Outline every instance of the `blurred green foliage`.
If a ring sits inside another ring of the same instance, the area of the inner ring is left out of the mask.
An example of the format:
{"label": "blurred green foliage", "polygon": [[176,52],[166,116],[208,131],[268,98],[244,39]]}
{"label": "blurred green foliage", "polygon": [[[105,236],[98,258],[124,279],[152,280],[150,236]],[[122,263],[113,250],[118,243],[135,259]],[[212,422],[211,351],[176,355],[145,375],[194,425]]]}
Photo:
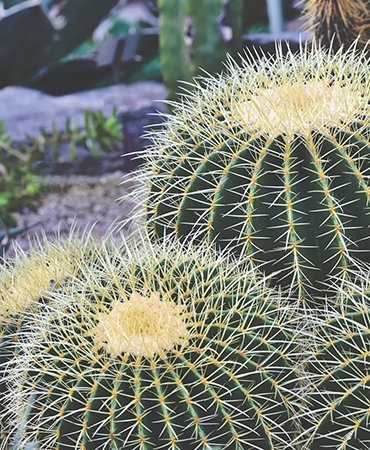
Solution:
{"label": "blurred green foliage", "polygon": [[85,111],[84,126],[81,130],[76,121],[67,118],[64,131],[60,131],[52,124],[50,133],[41,128],[39,137],[27,136],[29,142],[25,144],[17,144],[7,135],[2,122],[0,122],[0,218],[6,226],[15,226],[14,212],[20,211],[24,208],[36,209],[35,201],[39,194],[41,185],[36,176],[35,162],[43,159],[46,149],[50,147],[53,160],[58,162],[59,146],[68,142],[71,158],[76,160],[77,156],[76,149],[77,145],[82,146],[91,152],[93,156],[100,157],[102,152],[107,152],[120,149],[120,144],[123,139],[121,132],[122,126],[118,119],[115,109],[109,117],[105,117],[101,111]]}
{"label": "blurred green foliage", "polygon": [[13,144],[11,138],[7,136],[2,122],[0,122],[0,214],[0,218],[6,226],[15,226],[16,224],[13,213],[27,207],[34,210],[35,206],[34,201],[39,191],[40,186],[27,164],[22,161],[16,162],[13,153]]}

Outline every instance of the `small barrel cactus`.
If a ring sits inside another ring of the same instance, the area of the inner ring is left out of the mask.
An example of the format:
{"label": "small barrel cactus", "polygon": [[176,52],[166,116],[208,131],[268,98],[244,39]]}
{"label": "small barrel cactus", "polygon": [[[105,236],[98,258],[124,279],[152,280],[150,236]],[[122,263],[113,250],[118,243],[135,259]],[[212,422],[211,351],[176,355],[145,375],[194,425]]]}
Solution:
{"label": "small barrel cactus", "polygon": [[182,241],[191,236],[229,250],[263,266],[268,273],[281,270],[278,281],[299,290],[302,300],[318,294],[330,276],[345,275],[356,257],[369,262],[370,193],[369,178],[370,126],[370,62],[353,50],[330,55],[324,48],[304,48],[297,54],[284,56],[279,50],[276,60],[264,55],[239,67],[230,62],[228,71],[218,77],[202,79],[194,92],[184,97],[169,117],[165,129],[152,133],[153,145],[146,153],[149,168],[143,176],[148,182],[149,192],[145,210],[152,233],[159,239],[174,234]]}
{"label": "small barrel cactus", "polygon": [[369,274],[367,274],[367,282],[360,287],[354,285],[344,291],[341,299],[345,306],[340,314],[333,314],[320,330],[319,337],[321,344],[316,353],[309,359],[307,371],[314,379],[314,386],[308,396],[308,407],[314,414],[308,448],[313,450],[328,449],[361,449],[370,448],[370,433],[369,429],[370,417],[369,401],[370,397],[370,315]]}
{"label": "small barrel cactus", "polygon": [[296,376],[289,362],[295,347],[289,328],[289,320],[274,303],[273,294],[255,279],[253,272],[244,271],[234,263],[226,264],[204,253],[167,244],[156,247],[146,243],[124,251],[102,251],[98,264],[82,263],[80,267],[83,279],[76,278],[68,288],[52,293],[54,308],[33,316],[35,326],[29,340],[22,343],[23,353],[18,358],[15,380],[19,389],[10,409],[18,409],[17,421],[24,424],[17,448],[24,448],[32,441],[42,448],[95,450],[99,448],[124,449],[209,449],[213,448],[242,449],[287,449],[294,438],[293,405]]}
{"label": "small barrel cactus", "polygon": [[[4,408],[3,397],[7,390],[6,381],[6,375],[9,369],[9,365],[18,353],[18,344],[23,335],[30,331],[32,324],[27,318],[30,311],[37,313],[49,302],[51,292],[58,289],[72,278],[79,260],[88,258],[91,254],[92,242],[92,237],[84,235],[80,238],[72,233],[65,240],[56,240],[50,243],[44,238],[35,243],[26,254],[18,246],[15,258],[7,260],[1,267],[0,282],[0,410]],[[4,431],[4,425],[0,416],[0,437]]]}

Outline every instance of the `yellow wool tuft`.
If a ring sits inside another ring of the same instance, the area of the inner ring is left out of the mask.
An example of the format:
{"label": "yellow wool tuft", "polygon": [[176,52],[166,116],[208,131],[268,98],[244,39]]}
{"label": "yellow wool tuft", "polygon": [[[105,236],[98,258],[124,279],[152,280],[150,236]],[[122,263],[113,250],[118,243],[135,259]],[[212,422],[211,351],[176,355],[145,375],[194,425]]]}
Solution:
{"label": "yellow wool tuft", "polygon": [[156,354],[161,354],[179,344],[184,344],[188,326],[183,308],[170,301],[160,299],[160,294],[156,292],[152,293],[149,297],[143,296],[135,292],[125,301],[115,301],[111,310],[107,313],[99,313],[99,323],[92,332],[97,347],[104,347],[113,357],[123,353],[151,358]]}
{"label": "yellow wool tuft", "polygon": [[0,311],[5,309],[8,313],[16,313],[25,309],[40,298],[44,293],[54,287],[59,285],[67,278],[72,266],[71,262],[54,260],[49,265],[44,261],[39,261],[17,272],[13,278],[7,285],[7,291],[2,293],[3,300],[1,303]]}
{"label": "yellow wool tuft", "polygon": [[297,79],[290,83],[276,84],[264,89],[257,89],[249,95],[241,103],[239,111],[241,120],[246,124],[247,129],[253,128],[265,134],[271,135],[283,133],[290,135],[296,133],[307,134],[312,130],[319,129],[325,126],[337,126],[355,115],[365,110],[366,104],[359,90],[353,89],[351,85],[343,85],[340,80],[330,83],[326,80],[311,80]]}

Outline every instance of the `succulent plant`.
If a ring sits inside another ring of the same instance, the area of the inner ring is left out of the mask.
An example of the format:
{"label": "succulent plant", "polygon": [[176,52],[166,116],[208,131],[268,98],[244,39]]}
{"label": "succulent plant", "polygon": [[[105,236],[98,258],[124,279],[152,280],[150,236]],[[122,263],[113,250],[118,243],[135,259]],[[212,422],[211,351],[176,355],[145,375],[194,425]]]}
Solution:
{"label": "succulent plant", "polygon": [[[93,239],[90,235],[85,234],[80,237],[74,236],[71,231],[70,236],[63,240],[59,239],[49,243],[45,237],[35,242],[28,253],[23,252],[20,247],[16,247],[16,257],[8,260],[1,266],[0,285],[0,410],[4,408],[4,395],[7,391],[6,377],[12,361],[19,351],[18,345],[24,334],[28,333],[32,327],[32,322],[27,318],[30,311],[37,314],[41,311],[50,300],[50,292],[58,289],[72,278],[78,261],[82,258],[86,259],[90,256]],[[4,432],[4,423],[0,414],[0,437]]]}
{"label": "succulent plant", "polygon": [[354,49],[332,55],[324,48],[304,46],[297,54],[283,55],[280,49],[275,60],[265,55],[251,61],[247,59],[240,67],[230,60],[228,70],[220,76],[201,79],[192,93],[188,93],[169,115],[166,127],[151,134],[153,146],[146,151],[147,169],[139,175],[146,183],[147,202],[143,213],[147,218],[150,231],[159,239],[175,234],[182,242],[191,236],[231,251],[257,264],[264,264],[265,273],[280,271],[278,282],[298,290],[302,300],[318,295],[330,276],[345,276],[354,259],[369,260],[369,216],[370,84],[369,60]]}
{"label": "succulent plant", "polygon": [[342,46],[347,47],[351,46],[356,39],[358,39],[358,45],[362,47],[366,47],[370,38],[370,2],[367,0],[354,0],[350,1],[344,0],[305,0],[304,17],[307,20],[306,29],[313,31],[316,40],[320,40],[323,45],[336,51]]}
{"label": "succulent plant", "polygon": [[52,292],[53,308],[31,317],[34,324],[30,339],[22,342],[22,355],[17,358],[17,366],[12,375],[17,387],[11,410],[19,410],[13,422],[25,424],[17,448],[24,448],[32,441],[41,448],[122,449],[214,449],[219,447],[230,449],[288,449],[294,439],[295,427],[293,421],[295,374],[289,362],[295,350],[288,317],[275,303],[277,298],[252,271],[248,271],[238,263],[223,259],[209,250],[185,248],[168,242],[159,246],[139,242],[133,249],[101,250],[97,264],[79,262],[82,280],[76,276],[68,288]]}
{"label": "succulent plant", "polygon": [[342,307],[339,313],[335,312],[328,316],[325,324],[320,327],[318,338],[320,344],[315,352],[308,361],[307,372],[313,379],[313,386],[307,398],[308,407],[312,413],[310,433],[307,448],[314,450],[325,449],[364,449],[370,447],[370,434],[369,430],[370,414],[369,404],[370,392],[370,281],[369,272],[360,283],[347,284],[342,288],[341,301]]}

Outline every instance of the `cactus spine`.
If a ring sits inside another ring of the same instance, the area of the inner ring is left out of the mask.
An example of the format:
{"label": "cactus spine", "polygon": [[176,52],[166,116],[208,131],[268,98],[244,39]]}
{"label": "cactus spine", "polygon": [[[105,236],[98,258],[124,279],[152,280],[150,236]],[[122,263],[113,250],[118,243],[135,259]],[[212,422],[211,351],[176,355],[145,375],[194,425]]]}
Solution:
{"label": "cactus spine", "polygon": [[[16,403],[25,426],[20,448],[25,448],[28,442],[35,442],[42,448],[57,448],[61,450],[77,446],[86,450],[108,447],[114,449],[205,449],[212,448],[245,449],[250,445],[257,449],[287,448],[293,437],[292,406],[294,402],[293,389],[296,377],[288,361],[294,350],[294,343],[289,331],[288,321],[277,307],[272,306],[274,296],[267,288],[255,283],[253,273],[242,271],[235,263],[223,265],[208,254],[167,245],[155,248],[148,244],[140,245],[123,255],[120,251],[101,252],[98,265],[80,264],[83,280],[76,279],[70,289],[53,293],[53,310],[34,316],[35,330],[29,341],[23,343],[23,356],[18,357],[18,372],[15,377],[19,387]],[[36,395],[33,401],[27,406],[29,399]]]}
{"label": "cactus spine", "polygon": [[[161,13],[160,45],[163,77],[171,100],[175,98],[178,92],[178,80],[190,81],[194,75],[198,75],[201,68],[211,72],[217,71],[222,69],[221,61],[226,57],[226,51],[236,52],[241,49],[242,39],[242,24],[241,20],[242,4],[241,0],[182,0],[178,1],[160,0],[159,5]],[[224,29],[231,31],[230,36],[225,36]]]}
{"label": "cactus spine", "polygon": [[230,62],[229,72],[214,78],[207,78],[178,104],[165,129],[153,134],[153,146],[147,154],[149,170],[142,176],[150,181],[146,212],[150,229],[158,239],[173,233],[184,241],[191,234],[222,248],[226,247],[256,263],[263,263],[267,272],[283,269],[278,282],[299,290],[304,301],[308,295],[315,295],[329,276],[345,275],[354,258],[369,261],[369,209],[370,187],[368,182],[370,139],[370,80],[369,60],[360,57],[355,50],[331,55],[321,47],[309,50],[306,46],[296,55],[279,53],[275,61],[264,55],[251,64],[246,61],[241,68]]}

